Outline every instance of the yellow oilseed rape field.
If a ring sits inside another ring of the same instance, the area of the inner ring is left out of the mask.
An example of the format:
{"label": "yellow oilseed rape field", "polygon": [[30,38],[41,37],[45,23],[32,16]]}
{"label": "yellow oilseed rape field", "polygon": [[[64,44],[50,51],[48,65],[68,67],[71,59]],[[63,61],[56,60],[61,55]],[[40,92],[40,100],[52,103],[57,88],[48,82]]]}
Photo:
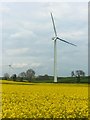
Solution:
{"label": "yellow oilseed rape field", "polygon": [[7,81],[9,82],[4,81],[2,85],[2,118],[67,118],[88,118],[88,85],[86,84],[65,84],[41,83],[27,83],[13,82]]}

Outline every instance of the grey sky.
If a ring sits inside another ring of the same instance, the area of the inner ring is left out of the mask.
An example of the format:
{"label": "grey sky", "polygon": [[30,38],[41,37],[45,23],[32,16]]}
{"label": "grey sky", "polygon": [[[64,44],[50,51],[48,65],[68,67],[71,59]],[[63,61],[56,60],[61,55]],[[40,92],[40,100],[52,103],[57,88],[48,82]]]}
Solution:
{"label": "grey sky", "polygon": [[[70,74],[72,70],[81,69],[88,73],[88,3],[83,2],[77,3],[69,3],[71,2],[60,3],[50,2],[52,3],[30,2],[18,2],[14,3],[10,2],[8,3],[3,3],[1,8],[3,13],[2,16],[2,36],[3,44],[2,42],[3,63],[3,73],[7,72],[11,72],[19,73],[28,69],[29,68],[31,68],[35,70],[37,75],[42,74],[46,74],[53,75],[53,43],[52,38],[54,35],[50,14],[50,10],[52,12],[54,17],[57,30],[58,36],[69,41],[70,42],[77,44],[78,47],[71,46],[65,43],[58,41],[58,47],[57,45],[58,53],[58,76],[70,76]],[[9,71],[8,65],[11,64],[14,68],[13,70]]]}

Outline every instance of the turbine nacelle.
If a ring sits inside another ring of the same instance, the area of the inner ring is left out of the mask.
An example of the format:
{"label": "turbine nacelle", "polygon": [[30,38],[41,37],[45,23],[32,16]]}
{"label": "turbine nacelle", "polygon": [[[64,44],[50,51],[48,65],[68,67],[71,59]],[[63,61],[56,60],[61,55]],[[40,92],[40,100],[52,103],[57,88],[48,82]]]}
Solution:
{"label": "turbine nacelle", "polygon": [[12,65],[7,65],[10,66],[8,67],[13,69]]}
{"label": "turbine nacelle", "polygon": [[57,40],[59,38],[57,37],[53,37],[52,40]]}

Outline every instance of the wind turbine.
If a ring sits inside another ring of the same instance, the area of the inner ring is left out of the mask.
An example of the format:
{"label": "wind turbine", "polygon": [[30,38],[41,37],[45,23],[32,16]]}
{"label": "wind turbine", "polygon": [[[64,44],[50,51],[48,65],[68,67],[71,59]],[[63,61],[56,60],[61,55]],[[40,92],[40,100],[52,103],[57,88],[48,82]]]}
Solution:
{"label": "wind turbine", "polygon": [[10,63],[8,66],[9,68],[9,74],[11,74],[11,70],[10,69],[14,69]]}
{"label": "wind turbine", "polygon": [[76,46],[75,44],[69,42],[58,37],[57,34],[55,25],[54,20],[52,13],[51,12],[51,17],[54,31],[55,37],[52,38],[53,41],[54,39],[54,82],[57,82],[57,40],[59,40],[66,43],[71,45]]}

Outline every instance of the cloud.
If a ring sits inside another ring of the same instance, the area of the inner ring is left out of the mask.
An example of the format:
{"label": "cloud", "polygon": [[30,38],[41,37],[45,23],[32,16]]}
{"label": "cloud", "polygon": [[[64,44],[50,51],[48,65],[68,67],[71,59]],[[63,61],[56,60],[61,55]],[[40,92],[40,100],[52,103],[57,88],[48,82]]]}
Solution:
{"label": "cloud", "polygon": [[13,39],[18,38],[19,39],[20,38],[24,38],[22,37],[26,38],[30,36],[35,37],[35,35],[32,31],[24,30],[23,31],[15,33],[10,35],[10,37],[11,39],[15,38]]}
{"label": "cloud", "polygon": [[[29,67],[33,68],[36,68],[41,66],[41,63],[40,63],[33,62],[28,64],[26,63],[13,63],[12,66],[14,68],[23,68],[31,66]],[[30,64],[30,65],[29,66],[29,64]]]}
{"label": "cloud", "polygon": [[58,36],[66,40],[75,44],[79,47],[73,47],[68,45],[61,42],[60,44],[59,41],[57,46],[58,56],[58,62],[59,60],[58,69],[58,74],[61,75],[69,75],[69,73],[71,69],[75,69],[81,67],[81,60],[82,62],[82,68],[86,70],[87,70],[87,67],[85,67],[85,63],[87,66],[87,46],[88,38],[87,29],[88,25],[87,16],[87,3],[62,3],[48,3],[33,3],[35,2],[30,3],[24,2],[26,3],[19,3],[15,2],[17,3],[5,3],[4,5],[9,8],[10,8],[10,12],[6,12],[3,16],[3,54],[4,58],[8,58],[3,61],[8,64],[13,61],[16,65],[17,64],[16,66],[24,66],[24,68],[22,67],[18,70],[16,70],[16,72],[18,71],[19,72],[23,70],[29,66],[35,68],[38,74],[46,73],[53,74],[53,59],[54,54],[53,49],[54,49],[53,42],[51,39],[54,35],[51,18],[50,13],[52,10],[55,22],[55,23],[57,30]]}
{"label": "cloud", "polygon": [[88,2],[88,0],[1,0],[1,2],[40,2],[38,3],[43,2],[41,3],[50,2],[55,2],[53,3],[60,2],[65,2],[63,3],[70,2]]}
{"label": "cloud", "polygon": [[[78,42],[76,41],[80,42],[86,39],[87,39],[87,33],[81,30],[79,30],[77,31],[66,32],[62,32],[60,33],[61,39],[63,37],[64,38],[68,38],[69,41],[70,39],[75,42]],[[81,40],[81,38],[82,38],[82,39]]]}
{"label": "cloud", "polygon": [[10,8],[6,6],[2,3],[0,3],[0,13],[2,13],[2,14],[10,12]]}
{"label": "cloud", "polygon": [[32,62],[30,66],[33,68],[36,68],[42,66],[42,64],[41,63],[37,63],[34,62],[33,64]]}
{"label": "cloud", "polygon": [[15,68],[20,68],[27,67],[29,65],[26,63],[13,63],[12,67]]}
{"label": "cloud", "polygon": [[16,0],[1,0],[1,2],[22,2],[24,0],[18,0],[20,1]]}
{"label": "cloud", "polygon": [[7,55],[12,56],[16,55],[20,55],[24,54],[29,51],[29,48],[20,48],[16,49],[8,49],[6,52]]}

